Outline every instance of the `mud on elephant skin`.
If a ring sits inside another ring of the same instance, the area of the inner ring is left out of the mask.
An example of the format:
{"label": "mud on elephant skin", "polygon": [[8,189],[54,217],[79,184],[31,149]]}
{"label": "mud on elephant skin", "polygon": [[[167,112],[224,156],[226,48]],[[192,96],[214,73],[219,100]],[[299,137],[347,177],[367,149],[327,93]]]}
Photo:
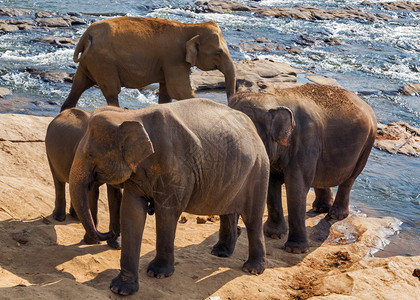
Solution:
{"label": "mud on elephant skin", "polygon": [[[55,207],[53,213],[53,217],[58,221],[64,221],[66,217],[65,185],[69,182],[69,176],[71,167],[77,147],[87,129],[90,114],[77,108],[73,108],[62,112],[52,120],[47,129],[45,141],[47,156],[54,183],[55,191]],[[120,206],[122,198],[121,189],[115,186],[107,185],[107,193],[109,206],[110,218],[109,230],[115,232],[115,237],[107,242],[113,248],[120,249]],[[93,182],[88,188],[89,207],[95,224],[97,226],[97,208],[99,193],[99,186],[103,183],[97,182]],[[73,217],[78,218],[72,204],[70,207],[70,213]],[[88,243],[96,243],[85,234],[84,240]],[[120,109],[111,107],[108,109]]]}
{"label": "mud on elephant skin", "polygon": [[212,255],[225,256],[233,252],[237,237],[237,213],[241,216],[246,226],[249,242],[249,256],[243,267],[244,271],[257,275],[264,271],[266,262],[262,219],[266,201],[269,175],[269,160],[263,144],[251,120],[243,113],[206,99],[190,99],[169,104],[155,104],[139,110],[94,112],[85,135],[77,148],[70,175],[70,192],[73,204],[88,234],[94,239],[100,240],[108,235],[98,232],[89,213],[87,195],[87,187],[93,179],[112,184],[125,183],[121,210],[121,233],[122,239],[121,272],[111,283],[111,290],[120,294],[131,294],[139,290],[138,281],[139,254],[146,215],[148,200],[153,200],[156,219],[156,255],[147,268],[148,275],[158,278],[170,276],[174,271],[174,241],[176,228],[181,212],[205,215],[210,214],[222,215],[218,243],[212,248]]}
{"label": "mud on elephant skin", "polygon": [[[230,98],[229,106],[245,113],[252,119],[265,145],[270,161],[271,170],[267,202],[268,210],[268,218],[264,225],[265,234],[274,238],[280,238],[287,233],[287,227],[283,214],[281,200],[282,184],[286,185],[289,233],[285,247],[288,252],[299,253],[306,252],[309,246],[305,226],[305,206],[307,194],[310,188],[314,186],[316,197],[313,206],[314,212],[328,212],[329,217],[340,220],[348,216],[351,188],[356,178],[362,171],[366,163],[375,139],[377,123],[375,115],[370,106],[352,92],[336,87],[321,85],[306,84],[302,86],[280,90],[276,94],[239,93]],[[332,187],[339,186],[334,200]]]}
{"label": "mud on elephant skin", "polygon": [[137,17],[119,17],[93,23],[82,36],[74,52],[74,61],[79,63],[69,95],[63,104],[61,110],[76,106],[78,100],[83,92],[95,84],[99,86],[108,104],[118,106],[118,96],[122,87],[133,88],[141,88],[152,83],[159,83],[159,103],[166,103],[174,99],[179,100],[196,97],[191,87],[189,75],[191,67],[195,66],[204,71],[219,69],[225,75],[226,93],[228,98],[234,94],[236,86],[235,69],[226,43],[223,38],[219,27],[214,21],[191,24],[178,22],[164,19]]}

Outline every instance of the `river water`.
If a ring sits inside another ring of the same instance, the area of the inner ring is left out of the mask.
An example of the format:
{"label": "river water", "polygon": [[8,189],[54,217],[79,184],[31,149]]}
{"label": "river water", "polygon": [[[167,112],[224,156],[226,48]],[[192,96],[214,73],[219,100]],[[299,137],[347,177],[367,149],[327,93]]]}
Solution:
{"label": "river water", "polygon": [[[98,20],[122,14],[164,18],[186,22],[216,21],[222,30],[234,60],[258,58],[268,58],[336,79],[341,86],[357,93],[374,108],[379,123],[403,121],[420,128],[420,98],[416,96],[406,96],[397,91],[403,86],[412,83],[420,83],[420,12],[398,10],[384,11],[377,5],[370,6],[360,5],[361,1],[341,0],[325,0],[296,1],[286,0],[240,1],[249,4],[272,7],[290,7],[301,5],[334,9],[349,6],[357,7],[372,13],[385,13],[395,18],[391,20],[370,22],[359,19],[318,20],[314,21],[259,16],[248,12],[226,13],[196,13],[194,1],[176,0],[171,1],[105,0],[76,0],[63,2],[47,0],[0,0],[0,7],[29,9],[35,11],[45,10],[61,14],[74,12],[89,23]],[[35,39],[49,36],[79,38],[88,25],[82,25],[77,27],[42,30],[21,31],[0,35],[0,86],[12,89],[13,95],[5,100],[0,98],[0,112],[55,116],[70,90],[70,84],[44,82],[38,74],[45,71],[54,72],[74,72],[76,66],[72,61],[73,47],[58,47],[33,41]],[[398,231],[390,238],[391,245],[376,255],[420,255],[420,158],[393,155],[373,149],[366,168],[357,180],[353,188],[351,204],[353,211],[372,216],[392,216],[403,222]],[[141,91],[124,89],[120,95],[120,105],[132,108],[140,108],[157,101],[156,90],[152,88]],[[302,49],[302,53],[290,53],[286,51],[262,52],[243,52],[239,46],[240,42],[253,42],[255,37],[264,37],[277,44]],[[89,110],[106,103],[100,91],[92,88],[84,93],[78,104],[80,108]],[[309,46],[297,45],[302,34],[317,41]],[[342,45],[328,45],[322,40],[329,37],[341,39]],[[213,93],[205,93],[209,98],[221,97]]]}

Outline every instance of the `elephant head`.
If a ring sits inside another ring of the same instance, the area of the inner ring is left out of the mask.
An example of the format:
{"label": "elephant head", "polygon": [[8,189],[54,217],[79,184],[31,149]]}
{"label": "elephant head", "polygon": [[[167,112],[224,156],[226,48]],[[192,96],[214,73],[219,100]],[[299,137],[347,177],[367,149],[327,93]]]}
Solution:
{"label": "elephant head", "polygon": [[286,161],[284,157],[289,152],[289,148],[293,137],[293,131],[295,127],[295,123],[294,114],[291,109],[285,106],[276,106],[273,108],[266,108],[271,106],[266,104],[260,94],[246,93],[239,93],[230,99],[229,106],[245,113],[253,122],[265,146],[272,165],[276,163],[281,157],[280,161],[284,162]]}
{"label": "elephant head", "polygon": [[222,36],[221,31],[217,24],[214,22],[206,22],[208,29],[206,32],[196,35],[187,41],[186,46],[186,61],[192,66],[190,67],[196,66],[201,70],[206,71],[218,69],[224,74],[225,80],[227,98],[229,99],[236,91],[236,83],[235,68],[226,43]]}
{"label": "elephant head", "polygon": [[86,133],[78,145],[71,169],[69,178],[70,194],[72,203],[76,212],[84,227],[89,238],[96,241],[108,240],[113,237],[113,232],[103,233],[99,232],[95,227],[88,204],[88,191],[94,182],[113,184],[120,184],[129,179],[131,175],[136,169],[139,163],[149,156],[154,152],[153,146],[147,133],[142,124],[136,121],[125,121],[120,124],[110,121],[111,117],[117,113],[111,114],[105,112],[95,115],[90,119]]}

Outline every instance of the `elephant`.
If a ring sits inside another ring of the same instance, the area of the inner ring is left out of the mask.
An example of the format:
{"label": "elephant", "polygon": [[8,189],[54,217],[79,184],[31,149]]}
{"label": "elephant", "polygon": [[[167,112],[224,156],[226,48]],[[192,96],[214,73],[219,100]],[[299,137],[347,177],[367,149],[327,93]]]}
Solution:
{"label": "elephant", "polygon": [[266,202],[269,174],[269,160],[263,144],[251,120],[244,114],[226,106],[207,99],[194,98],[167,104],[153,104],[139,110],[94,112],[89,122],[87,131],[78,146],[70,173],[70,190],[71,200],[78,215],[90,237],[99,241],[112,237],[112,233],[102,233],[96,229],[87,205],[87,186],[96,181],[117,184],[124,182],[124,189],[121,207],[121,270],[118,276],[112,280],[110,287],[113,292],[125,295],[134,293],[139,290],[138,278],[139,256],[146,215],[146,208],[149,202],[154,204],[156,223],[156,256],[148,265],[147,274],[152,277],[161,278],[170,276],[174,271],[174,241],[177,222],[183,211],[200,215],[215,214],[220,215],[219,241],[213,247],[211,253],[216,256],[227,257],[233,252],[237,238],[237,215],[241,216],[246,227],[249,243],[249,256],[242,269],[252,274],[261,274],[265,268],[265,249],[262,219]]}
{"label": "elephant", "polygon": [[[342,88],[323,85],[306,84],[301,86],[278,90],[275,94],[249,93],[237,93],[229,101],[229,106],[245,113],[255,124],[259,134],[265,145],[270,161],[270,177],[267,204],[268,210],[268,218],[264,225],[264,233],[273,238],[280,238],[287,233],[287,227],[283,214],[281,199],[282,183],[286,188],[289,232],[285,247],[286,252],[299,253],[307,252],[309,248],[305,225],[306,199],[310,186],[314,188],[316,197],[313,203],[313,210],[320,213],[327,212],[329,218],[340,220],[348,216],[351,189],[356,178],[362,171],[366,163],[375,139],[377,123],[373,109],[355,94]],[[333,199],[333,186],[338,186],[335,199]]]}
{"label": "elephant", "polygon": [[[76,108],[72,108],[62,112],[54,118],[48,126],[45,141],[47,157],[52,175],[55,189],[55,207],[53,213],[53,218],[60,222],[66,220],[66,213],[65,184],[69,182],[70,169],[72,164],[77,147],[87,129],[90,114],[82,110]],[[115,233],[115,237],[106,243],[113,248],[120,249],[121,244],[120,239],[120,221],[119,217],[122,195],[120,187],[107,185],[107,192],[110,216],[110,223],[109,228]],[[93,183],[88,189],[89,206],[93,217],[94,223],[97,224],[97,205],[99,193],[99,183]],[[72,204],[70,208],[70,213],[73,217],[78,218]],[[96,241],[91,239],[85,234],[84,240],[88,243],[96,243]]]}
{"label": "elephant", "polygon": [[213,21],[191,24],[163,19],[140,17],[118,17],[96,22],[89,26],[76,46],[73,59],[79,65],[74,76],[72,87],[70,93],[62,106],[61,110],[76,106],[81,94],[96,83],[102,91],[108,105],[119,106],[118,97],[122,87],[133,88],[141,88],[153,83],[159,83],[159,103],[165,103],[170,102],[172,98],[179,100],[196,97],[192,90],[189,76],[191,67],[195,66],[204,71],[219,69],[225,76],[226,93],[228,98],[235,92],[236,86],[235,68],[226,43],[222,36],[219,26]]}

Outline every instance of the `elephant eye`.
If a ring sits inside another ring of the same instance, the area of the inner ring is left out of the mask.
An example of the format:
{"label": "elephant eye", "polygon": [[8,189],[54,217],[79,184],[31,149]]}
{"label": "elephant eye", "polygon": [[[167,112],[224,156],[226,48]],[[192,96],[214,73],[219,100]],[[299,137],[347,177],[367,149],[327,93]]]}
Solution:
{"label": "elephant eye", "polygon": [[216,54],[218,56],[222,56],[223,52],[223,50],[221,49],[219,49]]}

